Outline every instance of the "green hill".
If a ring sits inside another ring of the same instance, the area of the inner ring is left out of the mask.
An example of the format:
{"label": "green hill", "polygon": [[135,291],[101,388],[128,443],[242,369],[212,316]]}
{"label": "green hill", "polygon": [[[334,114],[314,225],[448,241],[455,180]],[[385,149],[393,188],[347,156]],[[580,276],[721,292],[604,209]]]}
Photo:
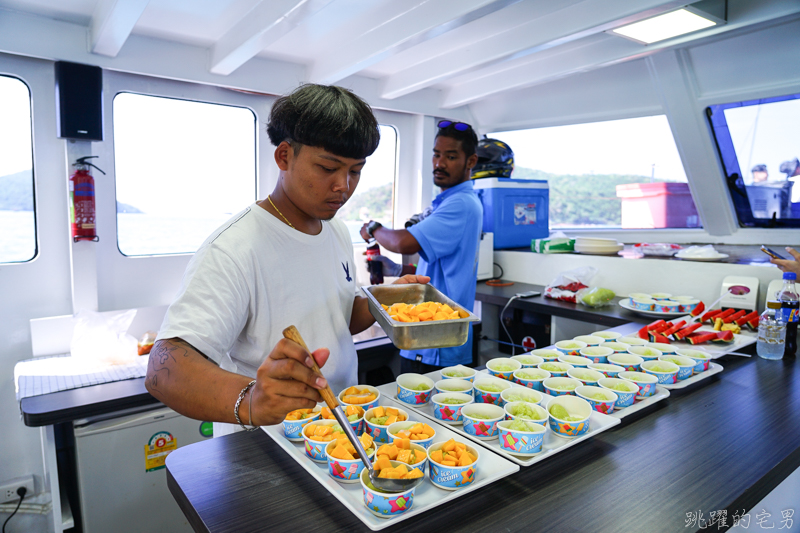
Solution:
{"label": "green hill", "polygon": [[360,212],[363,207],[368,211],[368,218],[377,220],[388,218],[392,208],[393,183],[388,183],[383,185],[366,190],[362,192],[358,192],[350,198],[346,204],[338,211],[337,216],[340,220],[361,220]]}
{"label": "green hill", "polygon": [[[586,174],[582,175],[558,175],[517,166],[511,176],[516,179],[543,179],[548,181],[550,204],[550,226],[585,226],[590,225],[621,226],[621,199],[616,196],[616,186],[622,184],[650,182],[650,177],[646,176],[609,174],[605,175]],[[668,181],[656,179],[657,182]]]}

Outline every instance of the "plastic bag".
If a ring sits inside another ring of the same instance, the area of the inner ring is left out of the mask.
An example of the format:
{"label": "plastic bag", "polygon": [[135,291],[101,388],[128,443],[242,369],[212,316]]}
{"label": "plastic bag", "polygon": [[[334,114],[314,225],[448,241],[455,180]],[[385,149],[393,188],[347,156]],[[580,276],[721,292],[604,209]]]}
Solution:
{"label": "plastic bag", "polygon": [[75,316],[76,320],[70,349],[72,357],[88,360],[94,362],[108,364],[127,364],[135,361],[138,356],[137,345],[137,339],[126,333],[136,314],[136,309],[132,310],[108,313],[80,312]]}
{"label": "plastic bag", "polygon": [[609,289],[598,287],[591,288],[578,290],[577,297],[578,302],[588,307],[597,308],[602,307],[609,304],[616,295],[614,292]]}
{"label": "plastic bag", "polygon": [[583,289],[587,289],[591,280],[597,273],[597,268],[590,266],[586,266],[560,273],[545,289],[544,294],[545,297],[576,303],[577,299],[577,292]]}

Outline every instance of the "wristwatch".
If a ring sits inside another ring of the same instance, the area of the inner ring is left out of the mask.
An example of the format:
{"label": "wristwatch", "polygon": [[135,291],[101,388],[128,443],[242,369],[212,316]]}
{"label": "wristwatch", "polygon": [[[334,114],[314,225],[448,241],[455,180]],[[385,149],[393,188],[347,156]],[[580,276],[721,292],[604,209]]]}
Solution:
{"label": "wristwatch", "polygon": [[378,228],[383,226],[382,225],[381,223],[373,220],[369,222],[366,228],[366,232],[367,232],[370,238],[374,238],[373,232]]}

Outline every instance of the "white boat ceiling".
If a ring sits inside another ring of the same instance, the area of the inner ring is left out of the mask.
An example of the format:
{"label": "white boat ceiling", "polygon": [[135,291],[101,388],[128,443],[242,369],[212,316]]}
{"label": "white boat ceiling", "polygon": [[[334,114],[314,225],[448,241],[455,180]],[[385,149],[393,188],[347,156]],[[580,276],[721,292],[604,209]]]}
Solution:
{"label": "white boat ceiling", "polygon": [[[436,115],[452,109],[451,115],[473,117],[469,107],[477,103],[504,102],[516,91],[615,64],[638,60],[668,48],[689,49],[794,19],[800,8],[798,0],[728,0],[726,24],[647,46],[609,33],[610,29],[685,5],[686,1],[632,0],[0,0],[0,52],[99,65],[104,68],[272,94],[282,94],[304,81],[348,86],[366,97],[375,107]],[[723,0],[705,0],[694,5],[724,4]]]}

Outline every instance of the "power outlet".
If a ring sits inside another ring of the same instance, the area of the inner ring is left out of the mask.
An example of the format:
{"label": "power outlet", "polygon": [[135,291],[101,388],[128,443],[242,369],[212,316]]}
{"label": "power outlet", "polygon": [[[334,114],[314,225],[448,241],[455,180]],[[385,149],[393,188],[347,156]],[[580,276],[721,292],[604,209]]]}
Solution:
{"label": "power outlet", "polygon": [[0,504],[12,501],[18,501],[20,496],[16,493],[19,488],[24,486],[26,489],[26,499],[34,494],[34,479],[32,475],[28,475],[1,483],[0,485]]}

